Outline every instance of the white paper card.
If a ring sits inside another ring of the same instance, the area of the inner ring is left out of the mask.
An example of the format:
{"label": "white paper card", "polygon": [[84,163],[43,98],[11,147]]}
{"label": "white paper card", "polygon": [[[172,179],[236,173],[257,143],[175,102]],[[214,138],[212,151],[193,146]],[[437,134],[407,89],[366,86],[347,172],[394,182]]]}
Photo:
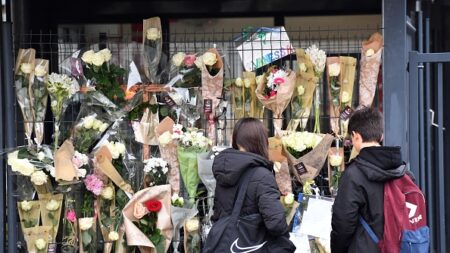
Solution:
{"label": "white paper card", "polygon": [[304,211],[299,233],[310,235],[316,237],[327,239],[330,239],[331,228],[332,208],[333,202],[321,199],[309,198],[308,203],[307,210]]}
{"label": "white paper card", "polygon": [[308,235],[296,233],[290,233],[290,239],[296,247],[296,249],[295,253],[311,253],[310,245],[309,242]]}

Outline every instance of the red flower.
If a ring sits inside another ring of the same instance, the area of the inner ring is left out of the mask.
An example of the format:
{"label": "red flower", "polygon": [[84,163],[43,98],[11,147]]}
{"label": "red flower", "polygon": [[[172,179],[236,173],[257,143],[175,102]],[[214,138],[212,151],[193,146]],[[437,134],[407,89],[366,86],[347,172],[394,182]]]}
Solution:
{"label": "red flower", "polygon": [[278,77],[274,79],[273,82],[278,85],[280,85],[284,83],[285,82],[284,78],[280,77]]}
{"label": "red flower", "polygon": [[272,90],[271,90],[269,94],[269,97],[272,97],[276,95],[276,91]]}
{"label": "red flower", "polygon": [[153,212],[159,212],[161,209],[162,205],[160,201],[156,200],[150,200],[146,202],[145,205],[147,207],[148,211]]}

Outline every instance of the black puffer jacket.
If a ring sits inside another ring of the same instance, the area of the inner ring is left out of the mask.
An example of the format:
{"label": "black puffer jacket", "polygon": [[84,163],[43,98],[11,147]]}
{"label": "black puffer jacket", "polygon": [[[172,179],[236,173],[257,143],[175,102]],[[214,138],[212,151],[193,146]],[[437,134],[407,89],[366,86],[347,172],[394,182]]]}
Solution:
{"label": "black puffer jacket", "polygon": [[400,147],[368,147],[362,149],[360,153],[346,169],[341,179],[339,186],[338,194],[333,206],[332,228],[331,239],[331,249],[332,253],[340,253],[367,252],[373,253],[380,252],[379,248],[371,239],[360,223],[359,219],[360,215],[364,218],[374,231],[378,238],[383,238],[384,220],[384,182],[403,176],[406,172],[406,166],[402,163]]}
{"label": "black puffer jacket", "polygon": [[239,180],[244,172],[250,169],[256,169],[256,170],[249,182],[243,206],[241,211],[241,215],[247,215],[257,213],[261,214],[265,225],[270,235],[269,242],[271,245],[272,252],[295,252],[295,247],[289,240],[288,227],[285,216],[284,209],[279,200],[280,195],[273,172],[273,163],[258,155],[247,152],[243,152],[233,149],[228,149],[223,151],[215,158],[213,166],[213,172],[217,182],[215,193],[213,221],[230,215],[232,210],[239,185]]}

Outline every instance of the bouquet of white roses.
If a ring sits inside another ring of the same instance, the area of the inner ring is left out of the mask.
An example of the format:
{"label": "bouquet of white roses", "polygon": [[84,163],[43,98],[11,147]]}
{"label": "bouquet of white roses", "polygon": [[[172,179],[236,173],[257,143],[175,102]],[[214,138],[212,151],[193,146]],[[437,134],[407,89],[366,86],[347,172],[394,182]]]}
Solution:
{"label": "bouquet of white roses", "polygon": [[98,118],[97,114],[94,113],[82,118],[77,122],[74,128],[73,141],[75,149],[76,150],[84,154],[88,154],[91,147],[100,137],[106,130],[109,126],[109,124]]}

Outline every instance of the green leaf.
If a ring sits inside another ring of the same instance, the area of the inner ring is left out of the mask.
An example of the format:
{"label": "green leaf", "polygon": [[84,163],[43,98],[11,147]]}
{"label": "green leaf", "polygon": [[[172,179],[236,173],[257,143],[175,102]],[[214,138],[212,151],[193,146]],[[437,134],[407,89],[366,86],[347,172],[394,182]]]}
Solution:
{"label": "green leaf", "polygon": [[52,212],[49,212],[47,216],[48,216],[48,218],[52,220],[55,219],[54,214],[53,216]]}
{"label": "green leaf", "polygon": [[160,109],[160,113],[162,117],[165,117],[169,115],[169,110],[166,106],[162,106]]}
{"label": "green leaf", "polygon": [[83,246],[85,247],[89,245],[92,241],[92,237],[88,231],[83,231],[82,234]]}

